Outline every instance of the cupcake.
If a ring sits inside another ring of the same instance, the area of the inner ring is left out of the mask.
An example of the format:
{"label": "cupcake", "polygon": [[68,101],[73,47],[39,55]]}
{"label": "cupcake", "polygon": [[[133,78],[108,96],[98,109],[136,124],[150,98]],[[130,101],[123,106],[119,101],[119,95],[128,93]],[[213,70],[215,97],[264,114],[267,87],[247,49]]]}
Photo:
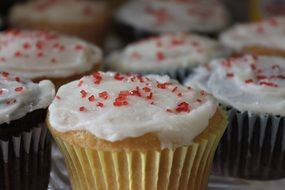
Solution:
{"label": "cupcake", "polygon": [[115,21],[117,25],[118,32],[128,40],[132,40],[160,34],[172,32],[195,32],[213,37],[228,24],[229,20],[227,12],[221,3],[216,2],[210,4],[207,2],[172,0],[132,0],[120,8],[115,14]]}
{"label": "cupcake", "polygon": [[281,17],[270,18],[259,22],[243,24],[239,24],[234,26],[221,34],[220,38],[221,42],[226,48],[231,49],[235,53],[248,53],[261,55],[272,56],[280,56],[285,57],[285,47],[284,43],[285,37],[284,33],[285,29],[285,16]]}
{"label": "cupcake", "polygon": [[204,64],[214,58],[226,55],[225,51],[217,41],[204,37],[188,33],[177,33],[173,34],[165,34],[155,38],[151,38],[130,44],[120,51],[115,51],[108,56],[106,60],[106,69],[127,73],[142,73],[140,74],[153,73],[166,74],[180,81],[183,81],[193,68],[200,64]]}
{"label": "cupcake", "polygon": [[39,1],[33,1],[22,4],[17,5],[13,7],[10,13],[10,25],[13,27],[23,29],[45,30],[49,30],[56,31],[62,33],[79,37],[96,44],[102,45],[107,32],[108,24],[110,13],[107,6],[103,2],[83,0],[43,0]]}
{"label": "cupcake", "polygon": [[57,87],[67,82],[81,77],[81,76],[94,70],[99,70],[102,54],[100,49],[86,42],[76,38],[60,35],[52,32],[10,30],[5,32],[0,32],[0,68],[20,76],[36,81],[44,79],[49,79],[53,81]]}
{"label": "cupcake", "polygon": [[224,131],[226,123],[226,118],[223,111],[217,107],[215,99],[201,91],[195,91],[184,87],[166,76],[150,75],[141,77],[136,75],[126,75],[108,72],[98,72],[67,84],[60,88],[55,99],[49,108],[47,123],[52,134],[60,148],[64,156],[74,190],[80,189],[138,189],[142,188],[150,190],[155,189],[186,189],[191,190],[206,189],[209,172],[213,156],[218,142]]}
{"label": "cupcake", "polygon": [[197,87],[206,91],[216,97],[219,101],[227,110],[229,118],[229,125],[219,145],[214,162],[214,172],[217,174],[248,179],[267,180],[277,179],[285,177],[285,148],[285,95],[285,59],[278,57],[256,56],[246,55],[242,57],[220,60],[214,60],[206,67],[200,67],[190,80],[189,84],[196,84]]}
{"label": "cupcake", "polygon": [[1,93],[0,113],[0,190],[17,189],[42,190],[47,189],[49,179],[51,156],[51,147],[50,136],[45,125],[46,112],[47,108],[53,99],[55,92],[53,84],[49,81],[45,80],[38,83],[34,83],[26,79],[21,78],[4,71],[0,71],[0,95]]}

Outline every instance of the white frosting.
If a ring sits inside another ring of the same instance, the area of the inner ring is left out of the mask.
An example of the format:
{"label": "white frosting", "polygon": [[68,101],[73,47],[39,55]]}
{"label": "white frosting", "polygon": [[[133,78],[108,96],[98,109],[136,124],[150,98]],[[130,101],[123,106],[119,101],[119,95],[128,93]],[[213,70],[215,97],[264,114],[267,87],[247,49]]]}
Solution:
{"label": "white frosting", "polygon": [[285,116],[285,59],[277,57],[269,57],[261,56],[256,58],[247,54],[246,56],[238,58],[234,58],[226,60],[215,60],[210,63],[212,64],[197,69],[195,75],[188,80],[190,81],[185,83],[187,84],[193,85],[210,93],[221,102],[227,105],[229,105],[241,111],[248,111],[254,113],[267,113],[277,115]]}
{"label": "white frosting", "polygon": [[65,77],[86,72],[93,68],[95,64],[96,64],[101,60],[102,54],[99,48],[79,39],[71,37],[63,36],[54,33],[35,31],[8,31],[0,33],[0,66],[1,68],[17,75],[32,79],[42,77]]}
{"label": "white frosting", "polygon": [[0,72],[0,124],[7,123],[14,120],[18,119],[35,110],[39,109],[43,109],[47,108],[52,101],[54,97],[55,92],[54,85],[50,81],[46,80],[42,81],[37,84],[25,79],[19,78],[6,72]]}
{"label": "white frosting", "polygon": [[12,23],[24,20],[38,21],[47,22],[60,23],[65,22],[71,22],[73,23],[91,21],[101,16],[107,9],[106,5],[102,2],[91,1],[85,0],[42,0],[38,1],[30,1],[23,4],[19,4],[13,7],[10,14],[10,19]]}
{"label": "white frosting", "polygon": [[149,1],[135,1],[133,0],[128,3],[120,8],[117,12],[115,18],[124,23],[129,24],[143,30],[162,33],[163,32],[186,32],[190,31],[203,32],[216,32],[220,30],[226,26],[228,22],[228,15],[225,9],[221,4],[217,2],[213,3],[201,2],[194,2],[172,1],[155,0]]}
{"label": "white frosting", "polygon": [[[49,122],[54,129],[60,132],[65,132],[75,130],[85,130],[91,133],[97,137],[109,141],[115,141],[122,140],[129,137],[138,137],[148,133],[156,133],[161,141],[162,148],[176,146],[187,145],[191,143],[194,137],[201,133],[208,125],[209,120],[217,110],[217,103],[212,97],[201,92],[188,89],[165,76],[149,75],[145,77],[138,77],[134,75],[122,75],[109,72],[105,73],[99,72],[92,76],[83,77],[81,80],[72,82],[62,86],[57,93],[57,97],[49,107]],[[107,95],[103,96],[98,95],[106,90]],[[101,108],[99,103],[103,103]]]}
{"label": "white frosting", "polygon": [[221,42],[227,47],[232,49],[236,51],[241,51],[245,46],[249,46],[254,45],[266,47],[279,49],[285,51],[285,17],[275,17],[277,18],[272,18],[265,20],[261,22],[246,24],[242,24],[236,25],[223,33],[220,37]]}
{"label": "white frosting", "polygon": [[191,67],[208,62],[212,58],[221,56],[226,53],[219,44],[219,43],[211,39],[191,34],[186,34],[178,33],[176,34],[166,34],[161,36],[157,38],[153,38],[139,42],[134,43],[127,46],[122,51],[118,51],[113,53],[107,58],[107,62],[110,68],[117,71],[126,72],[153,71],[176,70],[174,69]]}

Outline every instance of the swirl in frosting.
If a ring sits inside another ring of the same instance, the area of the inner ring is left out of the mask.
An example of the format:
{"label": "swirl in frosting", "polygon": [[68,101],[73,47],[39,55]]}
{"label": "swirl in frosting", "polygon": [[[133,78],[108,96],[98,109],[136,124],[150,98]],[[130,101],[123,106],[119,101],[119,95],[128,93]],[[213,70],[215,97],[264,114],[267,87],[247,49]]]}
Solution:
{"label": "swirl in frosting", "polygon": [[46,80],[39,82],[38,84],[22,78],[20,78],[7,72],[1,71],[0,74],[0,124],[7,123],[20,118],[33,111],[39,109],[43,109],[47,108],[52,101],[54,97],[55,92],[54,85],[50,81]]}
{"label": "swirl in frosting", "polygon": [[148,133],[155,133],[159,138],[163,147],[172,147],[176,145],[189,145],[195,137],[203,131],[208,125],[209,120],[217,110],[217,102],[210,96],[201,91],[196,91],[178,84],[176,81],[170,80],[168,76],[149,75],[142,77],[135,75],[122,75],[118,73],[106,72],[108,73],[97,72],[92,75],[84,77],[80,80],[69,83],[60,87],[56,97],[57,97],[49,107],[49,122],[54,129],[60,132],[65,132],[73,130],[85,130],[99,138],[114,142],[130,137],[138,137]]}
{"label": "swirl in frosting", "polygon": [[246,111],[254,113],[266,113],[285,116],[285,58],[273,57],[246,55],[242,57],[211,61],[211,64],[198,68],[195,73],[186,84],[195,85],[200,89],[202,89],[210,93],[224,104],[229,105],[241,111]]}
{"label": "swirl in frosting", "polygon": [[211,58],[222,56],[224,52],[219,43],[211,39],[188,33],[178,33],[174,34],[169,34],[161,35],[160,37],[152,38],[131,44],[126,47],[123,51],[118,51],[111,54],[107,59],[108,65],[112,69],[123,72],[157,71],[174,70],[180,68],[184,68],[191,67],[208,62]]}
{"label": "swirl in frosting", "polygon": [[245,24],[240,24],[236,25],[223,33],[220,38],[222,44],[227,47],[232,49],[236,51],[241,51],[245,47],[254,45],[271,48],[278,49],[285,51],[285,17],[276,17],[274,18],[270,18],[261,22]]}
{"label": "swirl in frosting", "polygon": [[192,2],[180,1],[167,1],[159,0],[145,1],[139,0],[141,1],[131,1],[119,9],[116,14],[116,18],[121,22],[126,23],[135,27],[142,30],[155,32],[159,33],[172,32],[187,32],[191,31],[202,32],[215,32],[220,30],[226,26],[228,22],[228,15],[224,7],[220,3],[216,2],[211,4],[204,2],[190,1]]}
{"label": "swirl in frosting", "polygon": [[101,50],[95,46],[91,45],[86,42],[76,38],[64,36],[51,32],[33,31],[25,31],[12,30],[0,33],[0,68],[20,76],[31,79],[49,77],[65,77],[86,72],[93,68],[96,63],[102,58]]}

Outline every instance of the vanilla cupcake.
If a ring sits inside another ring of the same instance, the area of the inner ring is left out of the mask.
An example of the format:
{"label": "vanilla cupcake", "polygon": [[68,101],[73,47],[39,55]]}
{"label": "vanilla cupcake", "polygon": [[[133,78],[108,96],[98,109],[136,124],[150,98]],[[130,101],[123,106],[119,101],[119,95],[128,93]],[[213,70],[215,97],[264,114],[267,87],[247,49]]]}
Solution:
{"label": "vanilla cupcake", "polygon": [[239,24],[234,26],[221,34],[220,39],[221,43],[227,48],[232,50],[235,53],[248,53],[261,55],[274,56],[280,56],[285,57],[285,42],[284,44],[285,38],[285,16],[281,17],[270,18],[259,22],[243,24]]}
{"label": "vanilla cupcake", "polygon": [[102,54],[99,48],[77,38],[65,36],[50,32],[34,31],[24,31],[13,30],[0,33],[0,68],[20,76],[36,81],[43,79],[51,79],[57,87],[69,81],[74,80],[94,70],[99,70]]}
{"label": "vanilla cupcake", "polygon": [[45,125],[46,112],[47,108],[54,98],[55,90],[53,84],[49,81],[45,80],[38,83],[34,83],[30,81],[11,74],[2,70],[0,73],[0,142],[0,189],[20,189],[39,190],[43,190],[47,189],[49,179],[51,159],[51,147],[50,136]]}
{"label": "vanilla cupcake", "polygon": [[40,1],[32,1],[17,5],[12,8],[10,15],[10,25],[13,27],[23,29],[46,30],[56,31],[62,33],[79,37],[91,42],[102,45],[107,32],[110,13],[105,3],[96,1],[80,0],[42,0]]}
{"label": "vanilla cupcake", "polygon": [[114,18],[118,26],[118,31],[129,40],[138,39],[149,36],[172,32],[195,32],[211,36],[215,36],[220,31],[228,24],[229,20],[228,13],[219,1],[214,3],[192,1],[170,0],[132,0],[121,7],[115,14]]}
{"label": "vanilla cupcake", "polygon": [[106,69],[127,73],[137,73],[144,74],[148,73],[167,74],[173,78],[182,82],[192,69],[198,65],[209,62],[213,58],[221,57],[226,55],[226,52],[217,41],[204,37],[188,33],[177,33],[175,34],[165,34],[155,38],[148,39],[130,44],[121,51],[115,51],[108,56],[106,60]]}
{"label": "vanilla cupcake", "polygon": [[193,85],[210,93],[219,100],[222,105],[227,108],[229,119],[228,129],[223,137],[218,149],[214,163],[214,172],[217,174],[249,179],[267,180],[283,178],[285,177],[284,159],[285,155],[285,124],[285,59],[278,57],[271,57],[246,55],[242,57],[220,60],[215,60],[209,65],[197,69],[196,74],[191,77],[189,84]]}
{"label": "vanilla cupcake", "polygon": [[218,109],[217,102],[203,91],[195,91],[180,85],[166,76],[150,75],[142,77],[135,75],[124,75],[108,72],[98,72],[67,84],[60,88],[55,99],[49,108],[47,123],[65,158],[73,189],[139,189],[143,187],[148,190],[157,189],[183,189],[194,190],[207,188],[207,182],[213,156],[218,142],[225,128],[226,119],[222,110]]}

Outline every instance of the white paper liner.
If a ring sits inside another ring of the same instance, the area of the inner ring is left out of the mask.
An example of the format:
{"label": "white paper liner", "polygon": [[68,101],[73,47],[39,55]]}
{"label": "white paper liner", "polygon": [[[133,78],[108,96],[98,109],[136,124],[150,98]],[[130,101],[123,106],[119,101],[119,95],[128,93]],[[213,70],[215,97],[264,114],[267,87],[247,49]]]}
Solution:
{"label": "white paper liner", "polygon": [[219,175],[242,178],[260,180],[270,180],[284,178],[285,176],[285,117],[281,117],[268,114],[253,114],[246,112],[241,112],[231,107],[227,107],[227,111],[229,118],[229,125],[218,147],[214,161],[214,174]]}

